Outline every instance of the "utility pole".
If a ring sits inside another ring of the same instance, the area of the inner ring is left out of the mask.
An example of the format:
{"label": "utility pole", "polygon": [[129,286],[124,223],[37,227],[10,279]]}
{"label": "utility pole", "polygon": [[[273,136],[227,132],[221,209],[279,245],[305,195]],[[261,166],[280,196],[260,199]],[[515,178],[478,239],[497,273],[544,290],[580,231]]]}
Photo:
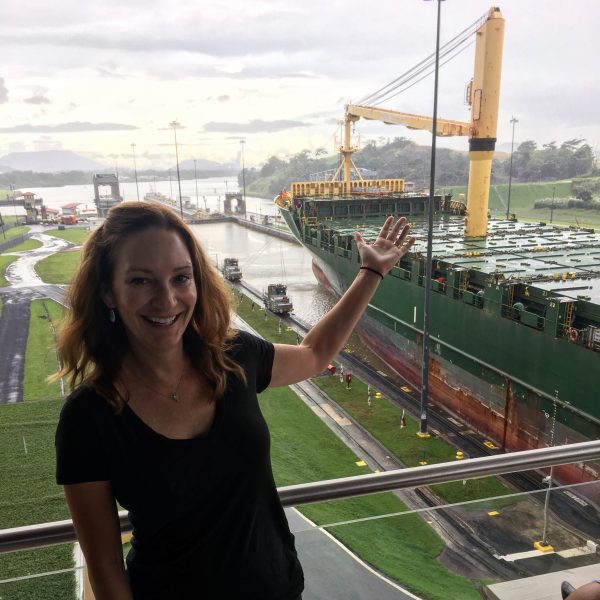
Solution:
{"label": "utility pole", "polygon": [[180,171],[179,167],[178,150],[177,138],[176,131],[180,124],[175,120],[168,124],[173,128],[174,136],[175,147],[177,168],[177,173],[179,196],[180,215],[183,220],[182,196],[181,191]]}
{"label": "utility pole", "polygon": [[243,192],[243,196],[244,206],[246,202],[246,193],[245,176],[245,172],[244,151],[245,139],[241,139],[240,142],[241,146],[241,150],[242,172]]}
{"label": "utility pole", "polygon": [[550,219],[550,223],[554,222],[553,221],[554,200],[555,198],[555,186],[553,186],[552,200],[551,203]]}
{"label": "utility pole", "polygon": [[136,158],[135,149],[136,145],[135,143],[131,143],[133,154],[134,167],[135,179],[136,187],[137,199],[138,203],[140,200],[139,191],[138,178],[137,169]]}
{"label": "utility pole", "polygon": [[437,135],[437,111],[439,67],[440,24],[441,8],[441,0],[437,0],[437,19],[436,42],[434,87],[434,97],[432,127],[430,182],[428,213],[428,225],[426,271],[424,286],[425,290],[423,324],[423,344],[420,413],[420,428],[417,434],[420,437],[429,437],[427,419],[427,407],[429,388],[429,323],[430,317],[429,313],[431,292],[433,224],[434,208],[436,143]]}
{"label": "utility pole", "polygon": [[510,121],[512,125],[512,133],[511,150],[509,172],[509,180],[508,193],[507,208],[506,219],[509,220],[510,216],[510,202],[511,196],[512,174],[513,155],[514,141],[515,129],[515,125],[519,121],[513,116]]}
{"label": "utility pole", "polygon": [[197,181],[197,160],[195,159],[193,160],[194,164],[195,184],[195,188],[197,203],[197,210],[199,210],[198,188]]}
{"label": "utility pole", "polygon": [[[544,517],[542,539],[541,541],[534,544],[534,547],[553,550],[547,540],[548,517],[548,513],[550,498],[550,493],[552,485],[553,475],[553,470],[554,466],[551,466],[549,476],[545,479],[548,486],[546,493],[544,505]],[[556,422],[557,404],[559,394],[558,390],[555,390],[555,396],[553,404],[553,409],[551,431],[549,447],[553,447],[554,443],[555,427]]]}

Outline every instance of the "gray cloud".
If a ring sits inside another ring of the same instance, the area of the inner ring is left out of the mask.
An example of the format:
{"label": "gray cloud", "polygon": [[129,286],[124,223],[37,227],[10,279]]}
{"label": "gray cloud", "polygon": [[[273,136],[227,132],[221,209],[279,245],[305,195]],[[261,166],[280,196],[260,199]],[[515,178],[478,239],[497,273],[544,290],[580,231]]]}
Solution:
{"label": "gray cloud", "polygon": [[0,128],[0,133],[52,133],[65,132],[104,131],[135,130],[140,128],[136,126],[123,124],[111,123],[72,122],[53,125],[37,125],[23,124],[10,127],[6,127]]}
{"label": "gray cloud", "polygon": [[209,122],[204,125],[204,131],[211,132],[240,133],[275,132],[291,128],[308,126],[300,121],[286,120],[264,121],[260,119],[256,119],[246,123],[224,122]]}
{"label": "gray cloud", "polygon": [[230,100],[231,98],[229,95],[225,94],[218,97],[218,99],[219,102],[226,102]]}
{"label": "gray cloud", "polygon": [[37,105],[44,104],[49,104],[52,102],[42,93],[37,93],[28,98],[27,97],[23,102]]}
{"label": "gray cloud", "polygon": [[5,103],[8,101],[8,91],[4,83],[4,78],[0,78],[0,104]]}

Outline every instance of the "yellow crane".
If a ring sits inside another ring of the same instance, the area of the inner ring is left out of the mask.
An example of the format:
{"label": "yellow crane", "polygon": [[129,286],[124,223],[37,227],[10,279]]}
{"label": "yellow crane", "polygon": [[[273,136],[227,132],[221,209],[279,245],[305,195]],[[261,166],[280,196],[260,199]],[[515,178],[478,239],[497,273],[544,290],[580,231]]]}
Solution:
{"label": "yellow crane", "polygon": [[[476,32],[474,75],[467,89],[467,100],[471,108],[471,123],[437,118],[436,136],[468,136],[470,165],[467,198],[467,216],[465,220],[465,237],[485,237],[487,233],[487,219],[492,160],[495,148],[500,88],[502,55],[505,22],[499,8],[492,7],[483,23]],[[409,128],[432,131],[432,118],[374,107],[349,104],[346,108],[344,124],[344,142],[340,150],[343,160],[333,179],[337,177],[343,168],[344,189],[352,189],[352,169],[357,173],[359,181],[363,180],[351,157],[358,148],[351,146],[351,129],[353,124],[361,118],[381,121],[390,124],[400,124]]]}

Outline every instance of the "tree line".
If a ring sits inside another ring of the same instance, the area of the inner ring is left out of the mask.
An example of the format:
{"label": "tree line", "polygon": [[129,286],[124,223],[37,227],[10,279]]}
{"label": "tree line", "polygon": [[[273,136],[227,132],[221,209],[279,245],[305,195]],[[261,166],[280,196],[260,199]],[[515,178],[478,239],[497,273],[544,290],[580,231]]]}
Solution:
{"label": "tree line", "polygon": [[[535,141],[528,140],[519,144],[512,156],[512,180],[516,182],[538,182],[600,174],[595,164],[592,148],[582,139],[572,139],[559,144],[551,142],[539,148]],[[420,146],[404,137],[397,137],[390,141],[382,140],[369,142],[352,157],[357,166],[368,169],[374,173],[371,177],[384,178],[400,178],[414,182],[416,190],[428,186],[430,169],[430,147]],[[248,192],[263,196],[274,196],[282,189],[287,188],[292,181],[310,181],[311,175],[328,172],[332,176],[341,159],[337,156],[325,156],[325,150],[321,148],[313,153],[306,149],[284,161],[272,155],[262,167],[245,169],[244,178],[240,172],[238,180],[241,187],[244,180]],[[436,155],[436,185],[442,187],[467,185],[469,166],[468,152],[438,148]],[[492,184],[507,183],[511,169],[509,153],[494,157],[492,168]]]}

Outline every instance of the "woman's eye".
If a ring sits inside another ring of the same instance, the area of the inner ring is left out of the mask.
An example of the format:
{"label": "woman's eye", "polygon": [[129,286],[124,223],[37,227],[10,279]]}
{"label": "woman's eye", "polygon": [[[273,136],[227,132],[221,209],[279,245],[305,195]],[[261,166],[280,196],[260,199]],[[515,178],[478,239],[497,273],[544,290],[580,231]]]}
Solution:
{"label": "woman's eye", "polygon": [[191,280],[191,276],[183,274],[177,275],[176,280],[176,281],[180,283],[184,283],[189,281]]}
{"label": "woman's eye", "polygon": [[136,278],[132,278],[130,282],[131,283],[134,285],[142,285],[147,283],[148,281],[148,279],[143,277],[134,277]]}

